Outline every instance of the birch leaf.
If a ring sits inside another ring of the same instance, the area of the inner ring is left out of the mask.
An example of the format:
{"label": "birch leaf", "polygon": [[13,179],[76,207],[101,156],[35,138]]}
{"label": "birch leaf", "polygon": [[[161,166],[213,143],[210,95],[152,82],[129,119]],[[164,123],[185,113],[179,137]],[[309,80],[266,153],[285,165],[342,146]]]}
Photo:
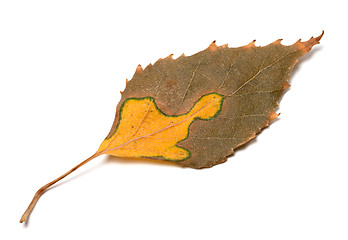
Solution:
{"label": "birch leaf", "polygon": [[[237,48],[230,48],[226,45],[218,47],[214,42],[205,50],[189,57],[183,55],[176,60],[170,56],[146,67],[144,70],[139,66],[132,79],[128,82],[116,111],[115,120],[109,134],[99,149],[109,154],[124,157],[140,157],[153,158],[174,161],[181,165],[196,168],[210,167],[226,161],[226,157],[232,154],[236,148],[251,140],[265,127],[278,116],[275,110],[282,95],[289,86],[289,74],[300,57],[309,52],[314,45],[318,43],[323,34],[318,37],[305,42],[298,41],[290,46],[285,46],[278,40],[264,47],[256,47],[253,42],[245,46]],[[211,108],[211,115],[218,114],[212,119],[192,121],[196,115],[187,118],[178,124],[171,123],[167,118],[165,122],[154,116],[152,110],[157,109],[167,116],[185,116],[195,103],[206,94],[216,94],[222,97],[214,100],[199,111],[209,111],[210,105],[220,103],[219,110]],[[151,98],[152,106],[139,104],[129,109],[133,109],[134,115],[126,114],[123,107],[129,99],[140,99]],[[166,153],[175,149],[185,151],[185,157],[171,157]],[[134,129],[122,128],[124,124],[130,124]],[[174,143],[170,149],[165,147],[168,142]],[[179,138],[181,131],[186,131]]]}
{"label": "birch leaf", "polygon": [[117,107],[114,123],[109,133],[95,154],[67,172],[38,190],[29,206],[19,222],[25,222],[39,198],[48,188],[91,160],[103,154],[108,154],[120,157],[150,158],[175,162],[183,166],[195,168],[207,168],[225,162],[227,157],[233,153],[235,149],[251,140],[265,127],[279,115],[275,111],[282,95],[289,86],[289,74],[300,57],[306,54],[323,37],[323,33],[319,36],[304,42],[300,40],[290,46],[285,46],[278,40],[264,47],[256,47],[254,41],[245,46],[237,48],[230,48],[226,45],[218,47],[214,42],[206,49],[191,56],[181,56],[174,60],[171,55],[154,63],[149,65],[144,70],[139,64],[132,79],[128,82]]}

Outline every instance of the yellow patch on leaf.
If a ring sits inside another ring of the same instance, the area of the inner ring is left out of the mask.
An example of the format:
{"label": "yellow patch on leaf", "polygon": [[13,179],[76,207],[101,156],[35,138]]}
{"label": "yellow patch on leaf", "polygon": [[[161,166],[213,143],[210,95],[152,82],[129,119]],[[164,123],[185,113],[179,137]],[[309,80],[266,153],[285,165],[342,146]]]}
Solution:
{"label": "yellow patch on leaf", "polygon": [[131,98],[124,101],[120,111],[120,117],[118,125],[114,133],[111,137],[104,140],[97,151],[120,157],[160,157],[168,160],[177,161],[185,160],[190,157],[190,151],[184,148],[175,145],[188,137],[190,124],[197,119],[208,120],[213,118],[220,113],[224,96],[214,93],[210,93],[200,98],[187,114],[170,116],[165,114],[156,106],[154,98],[150,97],[142,98]]}

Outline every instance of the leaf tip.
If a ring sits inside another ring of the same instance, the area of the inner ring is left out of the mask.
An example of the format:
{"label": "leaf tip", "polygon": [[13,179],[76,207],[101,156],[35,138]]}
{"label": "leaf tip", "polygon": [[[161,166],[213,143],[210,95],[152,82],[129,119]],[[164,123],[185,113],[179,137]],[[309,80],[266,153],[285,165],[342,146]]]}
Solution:
{"label": "leaf tip", "polygon": [[323,29],[321,35],[317,37],[318,41],[320,41],[324,34],[324,30]]}
{"label": "leaf tip", "polygon": [[320,43],[320,41],[324,34],[324,29],[321,34],[317,37],[311,37],[308,41],[304,42],[302,42],[300,38],[294,45],[297,46],[302,53],[305,54],[311,50],[313,46]]}

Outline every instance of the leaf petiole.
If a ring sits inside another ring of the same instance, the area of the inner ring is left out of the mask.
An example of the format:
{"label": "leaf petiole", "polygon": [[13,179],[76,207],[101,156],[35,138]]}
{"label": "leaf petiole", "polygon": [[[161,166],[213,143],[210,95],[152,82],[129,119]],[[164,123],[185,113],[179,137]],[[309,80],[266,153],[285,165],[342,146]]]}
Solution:
{"label": "leaf petiole", "polygon": [[36,192],[33,198],[28,207],[22,216],[20,220],[20,223],[27,221],[28,217],[32,211],[39,199],[46,191],[47,189],[70,174],[93,159],[103,154],[104,154],[105,151],[100,151],[102,152],[97,152],[90,157],[88,158],[59,177],[43,186]]}

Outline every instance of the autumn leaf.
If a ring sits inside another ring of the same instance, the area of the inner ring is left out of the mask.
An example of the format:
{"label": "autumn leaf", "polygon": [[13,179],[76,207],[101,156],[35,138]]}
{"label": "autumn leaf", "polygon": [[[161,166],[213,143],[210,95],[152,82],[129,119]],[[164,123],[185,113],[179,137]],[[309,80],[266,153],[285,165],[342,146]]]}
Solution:
{"label": "autumn leaf", "polygon": [[198,168],[210,167],[226,161],[227,156],[233,154],[234,150],[252,139],[273,120],[279,116],[275,110],[284,91],[290,86],[288,82],[289,74],[300,57],[306,54],[323,37],[323,33],[319,36],[304,42],[300,40],[290,46],[285,46],[278,40],[264,47],[256,47],[254,41],[245,46],[237,48],[230,48],[226,45],[218,46],[214,42],[206,49],[191,56],[181,56],[174,60],[171,55],[154,63],[149,65],[144,70],[139,64],[132,79],[128,82],[117,107],[114,123],[107,137],[102,143],[96,153],[66,173],[39,189],[20,221],[25,221],[40,197],[48,188],[94,158],[103,154],[107,154],[122,157],[150,158],[175,162],[183,166]]}
{"label": "autumn leaf", "polygon": [[[144,68],[138,67],[132,79],[128,82],[116,111],[115,121],[109,134],[99,150],[105,149],[108,144],[110,149],[115,149],[107,153],[116,156],[139,157],[148,157],[174,161],[181,165],[196,168],[210,167],[216,164],[226,161],[226,157],[232,154],[234,149],[253,139],[260,130],[265,127],[278,116],[275,112],[279,99],[288,87],[289,74],[299,58],[308,52],[321,39],[322,35],[305,42],[299,41],[290,46],[285,46],[278,40],[264,47],[255,47],[254,41],[247,45],[239,48],[230,48],[226,45],[218,47],[214,42],[205,50],[192,56],[182,56],[177,59],[172,59],[172,55]],[[171,126],[168,122],[164,122],[150,114],[154,107],[141,106],[137,117],[127,116],[121,111],[124,104],[128,99],[151,97],[156,104],[157,108],[168,116],[181,115],[186,113],[203,95],[214,93],[221,95],[224,99],[221,108],[221,112],[213,119],[209,121],[194,121],[189,127],[189,135],[181,138],[172,133],[181,127],[187,131],[187,123]],[[190,152],[190,157],[181,161],[163,156],[165,149],[164,145],[168,138],[178,138],[175,145]],[[134,127],[133,133],[126,137],[121,126],[124,121],[131,122]],[[153,126],[157,130],[152,130],[149,125]],[[156,149],[157,154],[150,153]],[[155,132],[162,128],[160,133]],[[155,141],[154,137],[161,138]],[[127,149],[127,154],[122,154]]]}

